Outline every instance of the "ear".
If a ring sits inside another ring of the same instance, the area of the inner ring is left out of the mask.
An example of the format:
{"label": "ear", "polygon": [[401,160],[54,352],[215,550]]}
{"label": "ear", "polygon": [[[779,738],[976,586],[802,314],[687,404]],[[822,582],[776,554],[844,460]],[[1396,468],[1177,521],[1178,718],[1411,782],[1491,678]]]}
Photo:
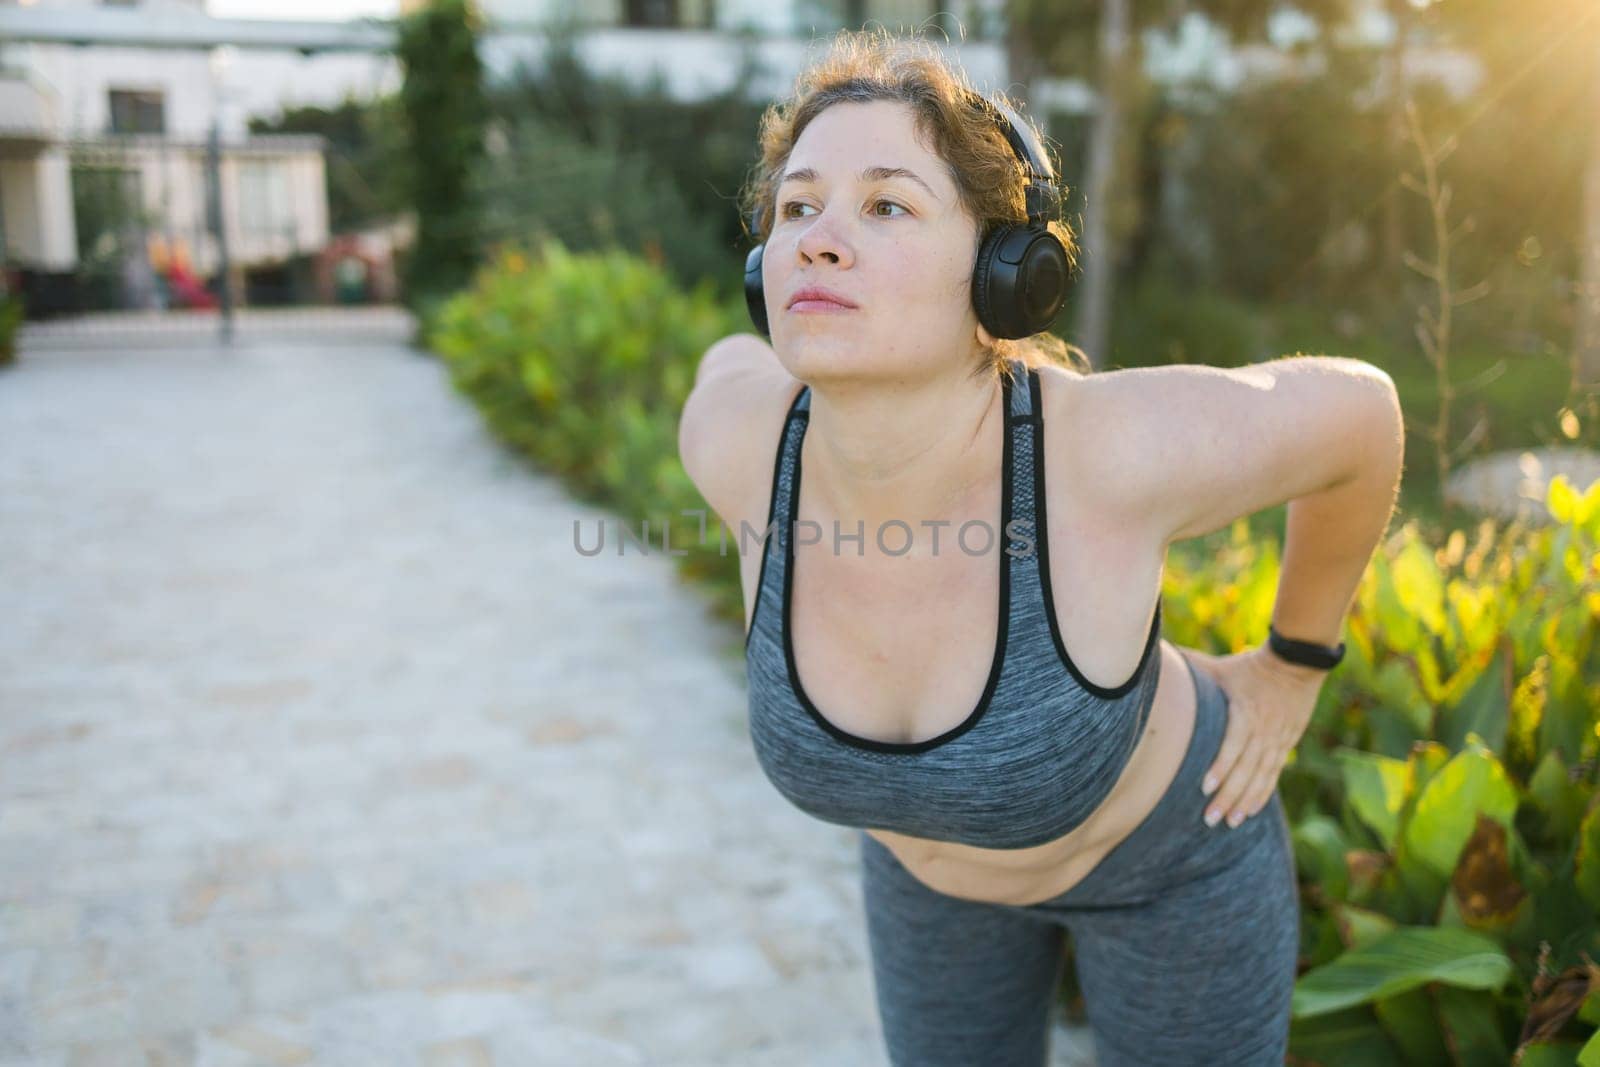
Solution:
{"label": "ear", "polygon": [[979,322],[976,326],[975,332],[979,345],[986,350],[992,347],[997,343],[997,339]]}

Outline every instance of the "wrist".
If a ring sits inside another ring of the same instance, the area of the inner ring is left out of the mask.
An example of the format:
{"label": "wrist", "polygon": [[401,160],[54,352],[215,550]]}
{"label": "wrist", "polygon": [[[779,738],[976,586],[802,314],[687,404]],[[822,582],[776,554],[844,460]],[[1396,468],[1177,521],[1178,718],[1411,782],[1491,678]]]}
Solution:
{"label": "wrist", "polygon": [[1280,663],[1302,672],[1324,673],[1341,663],[1345,653],[1345,644],[1341,641],[1333,645],[1287,636],[1280,632],[1275,625],[1269,622],[1269,636],[1265,647],[1271,656]]}

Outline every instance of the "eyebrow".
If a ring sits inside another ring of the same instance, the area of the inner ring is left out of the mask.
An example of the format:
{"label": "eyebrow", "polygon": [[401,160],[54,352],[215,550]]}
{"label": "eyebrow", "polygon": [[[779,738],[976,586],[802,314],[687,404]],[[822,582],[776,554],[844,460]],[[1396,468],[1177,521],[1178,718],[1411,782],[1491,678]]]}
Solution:
{"label": "eyebrow", "polygon": [[[918,184],[936,200],[940,199],[937,194],[923,179],[913,172],[903,167],[878,165],[865,168],[858,174],[858,179],[864,181],[886,180],[892,178],[905,178]],[[813,168],[806,167],[787,172],[780,180],[779,186],[789,182],[813,183],[819,180],[819,173]]]}

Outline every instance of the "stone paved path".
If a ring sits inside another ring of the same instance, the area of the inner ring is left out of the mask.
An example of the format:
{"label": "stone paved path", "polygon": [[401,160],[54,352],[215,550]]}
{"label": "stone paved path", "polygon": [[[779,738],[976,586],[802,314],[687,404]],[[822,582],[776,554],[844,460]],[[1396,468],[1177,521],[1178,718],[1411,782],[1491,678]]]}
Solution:
{"label": "stone paved path", "polygon": [[[493,441],[437,363],[397,344],[246,341],[228,351],[200,340],[166,347],[46,344],[0,375],[0,927],[0,1064],[61,1065],[795,1065],[881,1064],[850,834],[791,810],[761,776],[748,743],[737,632],[713,625],[662,557],[577,556],[570,525],[602,518]],[[1089,1063],[1085,1033],[1056,1030],[1057,1064]]]}

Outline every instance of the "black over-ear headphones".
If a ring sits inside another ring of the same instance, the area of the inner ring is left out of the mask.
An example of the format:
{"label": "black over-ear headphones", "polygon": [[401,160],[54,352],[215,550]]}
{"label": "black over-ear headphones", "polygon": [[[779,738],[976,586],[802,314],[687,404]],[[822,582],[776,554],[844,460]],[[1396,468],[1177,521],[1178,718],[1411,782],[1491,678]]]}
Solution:
{"label": "black over-ear headphones", "polygon": [[[1027,222],[997,224],[984,236],[976,257],[971,288],[974,307],[980,322],[996,338],[1019,339],[1048,329],[1064,304],[1069,271],[1069,259],[1060,239],[1046,227],[1060,212],[1060,196],[1046,152],[1034,133],[1009,107],[974,91],[968,91],[973,104],[991,113],[1027,172],[1025,195]],[[752,321],[763,336],[770,338],[762,279],[763,242],[748,253],[745,266],[745,292]],[[751,233],[760,232],[759,216],[751,217]]]}

